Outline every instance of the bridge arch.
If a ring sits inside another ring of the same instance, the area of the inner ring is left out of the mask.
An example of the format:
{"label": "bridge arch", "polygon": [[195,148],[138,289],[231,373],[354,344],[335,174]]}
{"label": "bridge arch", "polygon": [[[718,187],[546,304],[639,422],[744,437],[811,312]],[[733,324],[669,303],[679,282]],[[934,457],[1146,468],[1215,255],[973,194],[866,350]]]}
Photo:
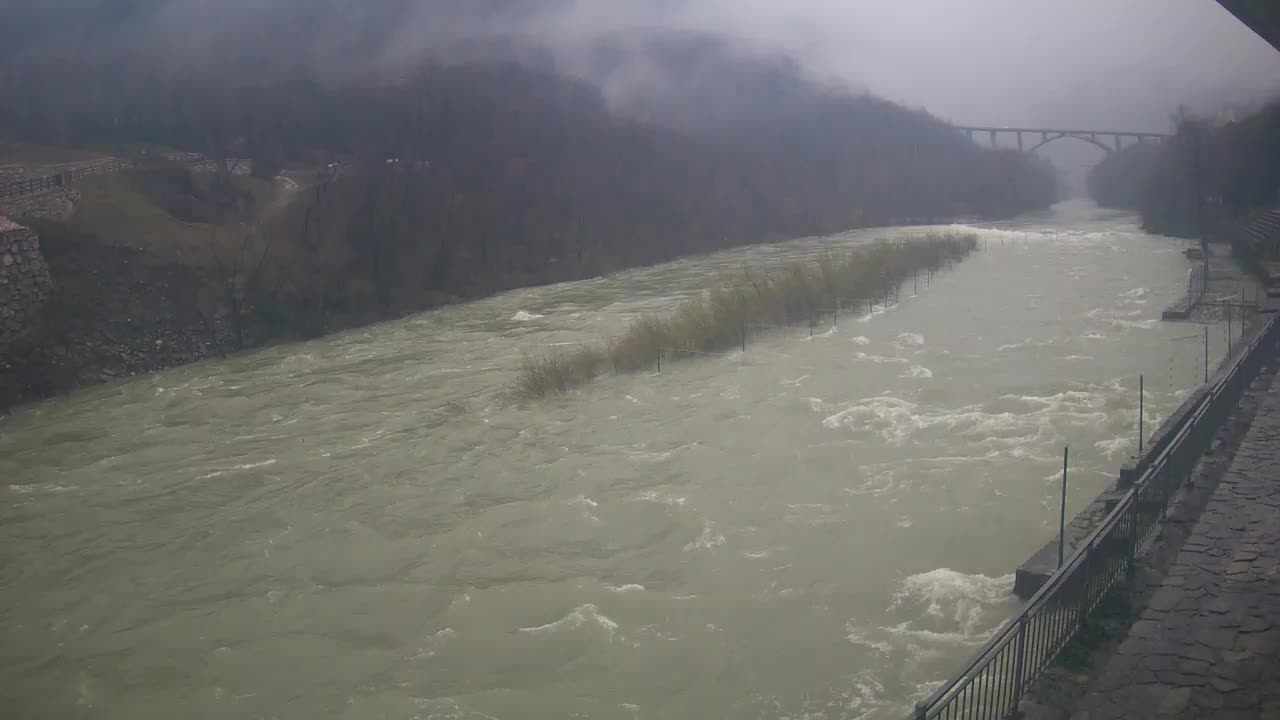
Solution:
{"label": "bridge arch", "polygon": [[956,129],[963,133],[972,141],[978,134],[990,137],[990,146],[994,149],[1000,148],[999,137],[1014,138],[1018,151],[1033,151],[1051,142],[1065,138],[1072,138],[1089,143],[1109,153],[1121,150],[1125,147],[1126,141],[1141,143],[1152,141],[1159,143],[1168,140],[1170,136],[1164,133],[1143,131],[1105,130],[1040,127],[1024,127],[956,126]]}
{"label": "bridge arch", "polygon": [[1107,154],[1111,154],[1115,149],[1098,140],[1097,138],[1082,134],[1066,133],[1061,134],[1056,134],[1044,137],[1037,143],[1027,149],[1028,152],[1034,152],[1040,148],[1052,142],[1066,138],[1076,139],[1093,145],[1101,149]]}

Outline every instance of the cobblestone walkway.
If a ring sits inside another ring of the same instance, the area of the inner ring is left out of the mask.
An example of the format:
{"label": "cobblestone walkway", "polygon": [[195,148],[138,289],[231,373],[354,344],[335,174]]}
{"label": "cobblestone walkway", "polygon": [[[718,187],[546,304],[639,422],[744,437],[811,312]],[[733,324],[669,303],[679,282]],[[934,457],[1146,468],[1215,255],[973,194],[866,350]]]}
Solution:
{"label": "cobblestone walkway", "polygon": [[1200,519],[1145,609],[1099,677],[1095,678],[1075,715],[1076,720],[1105,720],[1124,718],[1261,718],[1280,720],[1280,382],[1273,382],[1265,392],[1251,427]]}

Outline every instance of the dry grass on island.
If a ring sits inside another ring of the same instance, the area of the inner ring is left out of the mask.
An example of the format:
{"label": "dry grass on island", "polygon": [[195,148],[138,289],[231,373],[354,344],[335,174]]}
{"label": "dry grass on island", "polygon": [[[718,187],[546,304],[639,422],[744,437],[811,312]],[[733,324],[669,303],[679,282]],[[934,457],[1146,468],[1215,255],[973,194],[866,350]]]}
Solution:
{"label": "dry grass on island", "polygon": [[933,233],[909,242],[881,242],[864,247],[827,253],[816,259],[790,261],[769,272],[745,269],[730,276],[695,299],[688,300],[669,315],[647,315],[634,321],[625,333],[611,341],[524,357],[517,392],[528,399],[562,393],[589,382],[607,371],[634,372],[656,367],[661,353],[664,362],[701,353],[722,352],[740,345],[749,326],[805,326],[816,321],[840,302],[886,298],[916,272],[938,269],[951,261],[962,259],[978,247],[978,236],[973,233]]}

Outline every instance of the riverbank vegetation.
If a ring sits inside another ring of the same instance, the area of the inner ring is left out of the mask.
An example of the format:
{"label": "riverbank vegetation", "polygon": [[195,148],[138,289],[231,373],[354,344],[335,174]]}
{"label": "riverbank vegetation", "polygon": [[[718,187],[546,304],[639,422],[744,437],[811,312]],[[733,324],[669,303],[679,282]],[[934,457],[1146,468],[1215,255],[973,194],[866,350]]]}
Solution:
{"label": "riverbank vegetation", "polygon": [[568,391],[609,371],[623,373],[658,368],[662,362],[729,350],[744,344],[752,328],[810,325],[831,316],[843,304],[847,309],[861,302],[881,302],[915,273],[934,270],[968,255],[977,247],[977,235],[969,233],[933,233],[919,240],[893,243],[883,242],[861,248],[828,252],[813,260],[792,260],[771,271],[743,268],[666,315],[646,315],[634,321],[624,334],[605,342],[524,357],[516,391],[525,398],[535,398]]}
{"label": "riverbank vegetation", "polygon": [[1280,203],[1280,119],[1280,98],[1244,118],[1222,123],[1183,118],[1174,137],[1160,146],[1136,145],[1108,156],[1090,172],[1089,185],[1092,197],[1103,206],[1137,211],[1145,229],[1150,232],[1181,237],[1199,237],[1200,225],[1196,194],[1197,184],[1202,197],[1206,229],[1212,234],[1221,224]]}

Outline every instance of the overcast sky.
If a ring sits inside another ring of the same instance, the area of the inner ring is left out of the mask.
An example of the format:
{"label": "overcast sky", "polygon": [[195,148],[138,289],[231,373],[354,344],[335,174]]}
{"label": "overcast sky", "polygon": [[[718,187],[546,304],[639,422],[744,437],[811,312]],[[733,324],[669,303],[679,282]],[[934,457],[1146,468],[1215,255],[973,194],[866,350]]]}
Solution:
{"label": "overcast sky", "polygon": [[649,0],[565,0],[572,9],[544,21],[546,32],[580,34],[637,25],[682,27],[724,33],[791,54],[815,72],[913,106],[923,106],[941,117],[965,124],[1114,126],[1118,129],[1166,129],[1171,111],[1181,103],[1216,110],[1225,103],[1255,100],[1280,92],[1280,54],[1212,0]]}
{"label": "overcast sky", "polygon": [[[330,56],[330,62],[349,63],[348,35],[382,46],[386,58],[411,58],[439,43],[485,33],[534,33],[555,45],[640,27],[696,30],[736,38],[745,43],[792,56],[817,75],[857,90],[864,89],[961,124],[1020,125],[1072,125],[1131,130],[1166,130],[1173,110],[1181,104],[1204,112],[1280,94],[1280,54],[1212,0],[160,0],[163,10],[146,0],[156,18],[128,17],[113,37],[121,47],[160,43],[164,54],[194,56],[201,67],[216,67],[228,57],[227,37],[274,46],[293,58]],[[91,22],[78,33],[63,27],[29,45],[58,57],[92,58],[91,49],[111,46],[106,31]],[[362,35],[360,19],[391,16],[395,32]],[[321,28],[306,20],[321,8],[340,21]],[[268,24],[264,16],[288,8],[291,28]],[[57,0],[68,7],[78,3],[130,7],[119,0]],[[0,28],[5,7],[56,0],[0,0]],[[394,14],[406,6],[418,9],[409,18]]]}

